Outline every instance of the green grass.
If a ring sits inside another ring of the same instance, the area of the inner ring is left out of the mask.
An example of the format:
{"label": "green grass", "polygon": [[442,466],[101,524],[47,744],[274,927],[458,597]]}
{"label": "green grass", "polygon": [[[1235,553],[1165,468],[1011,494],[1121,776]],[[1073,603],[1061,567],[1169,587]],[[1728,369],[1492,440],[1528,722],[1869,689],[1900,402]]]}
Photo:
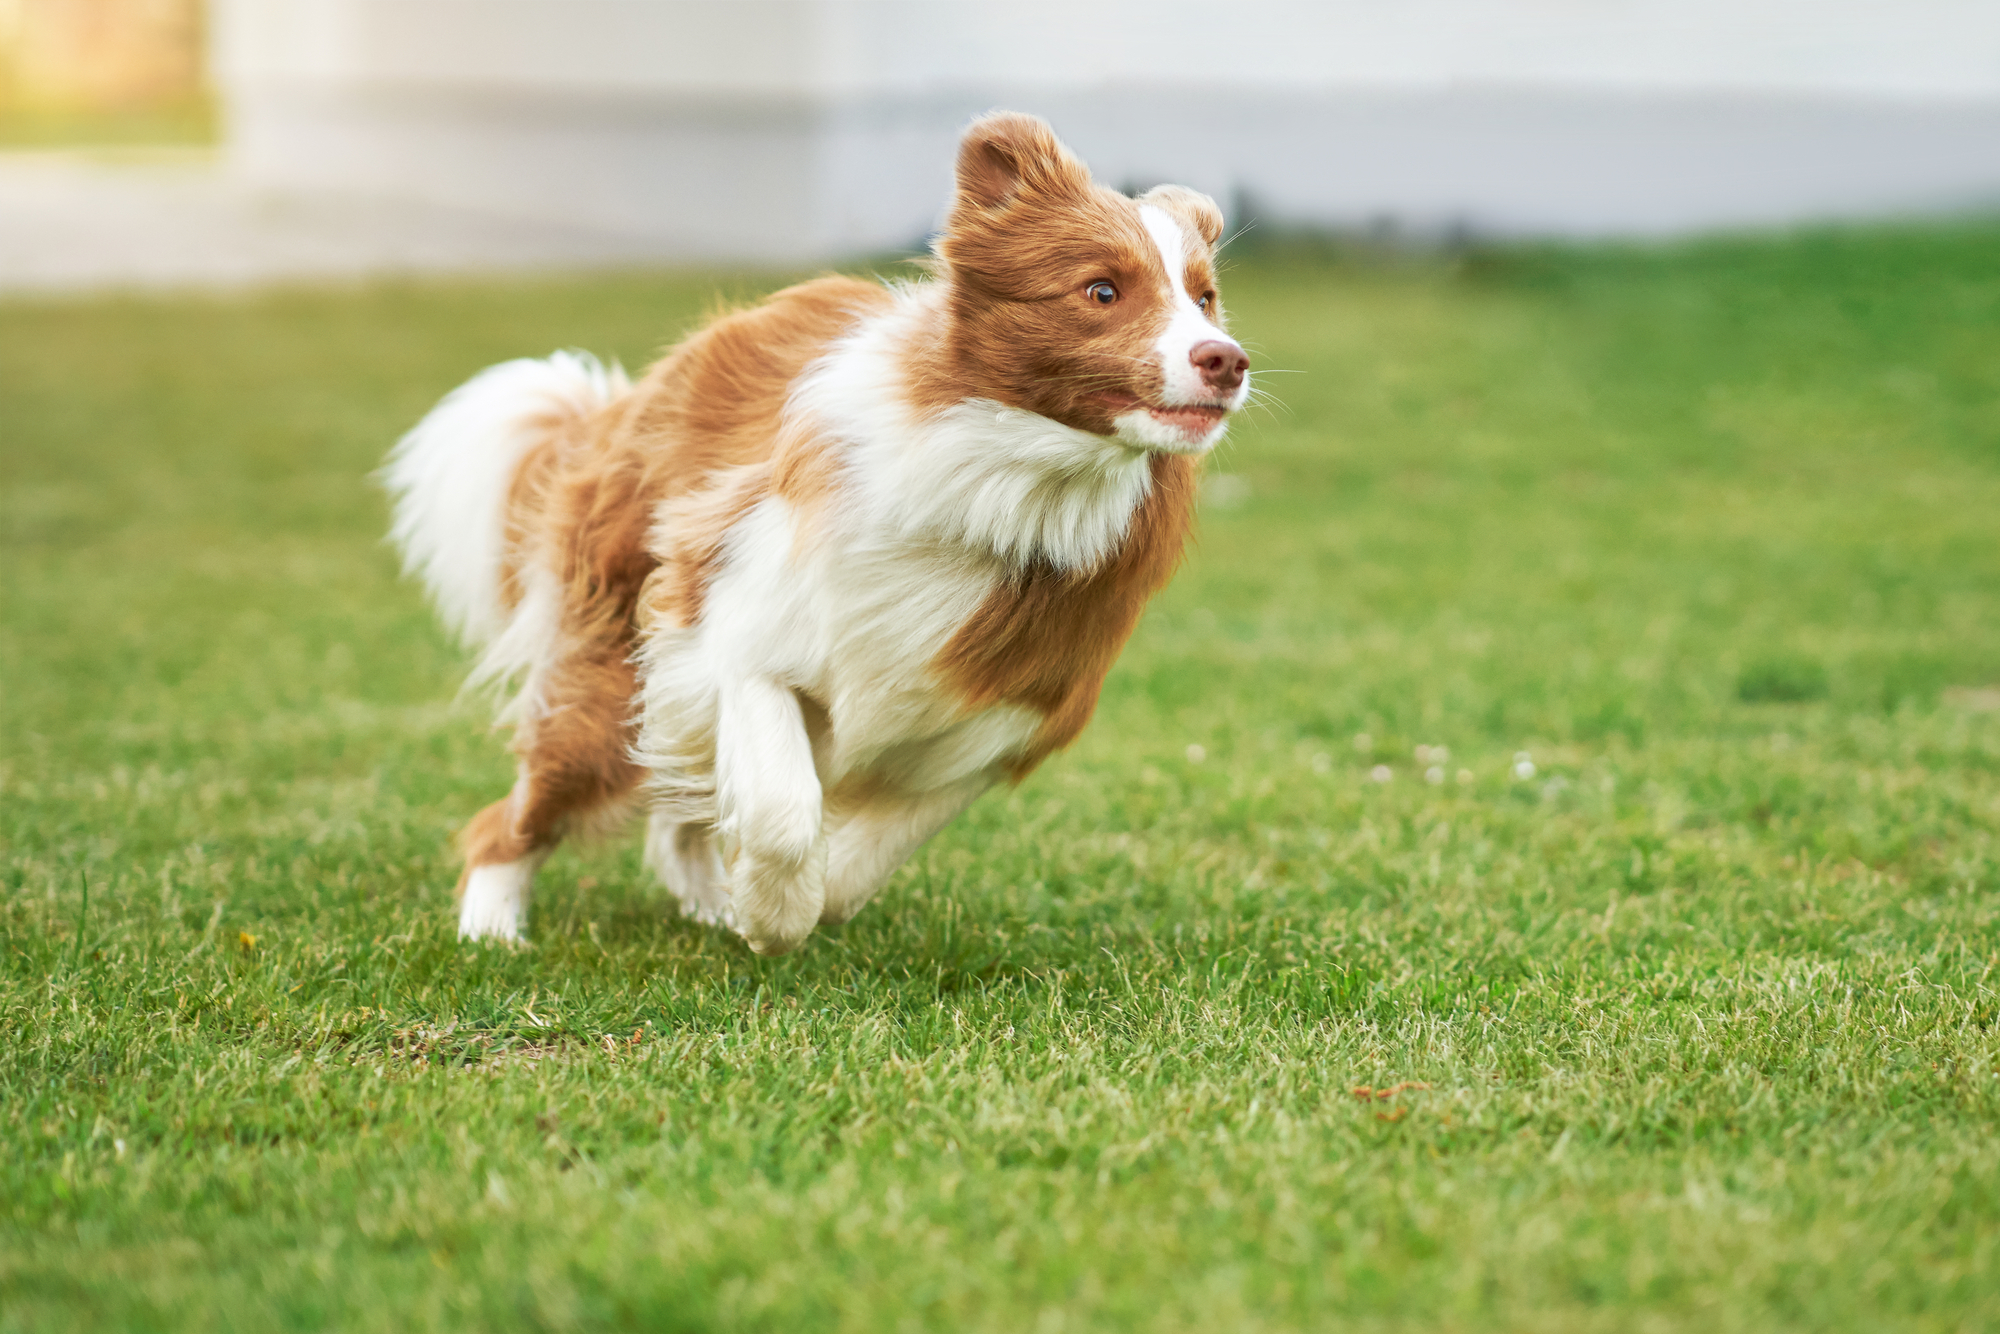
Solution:
{"label": "green grass", "polygon": [[676,276],[0,306],[0,1329],[1491,1330],[1976,1330],[2000,1323],[2000,896],[2000,228],[1973,225],[1706,243],[1663,251],[1521,250],[1388,264],[1277,246],[1236,265],[1227,292],[1282,404],[1237,433],[1190,565],[1143,623],[1083,740],[1017,790],[994,793],[911,863],[863,918],[776,962],[670,915],[626,840],[561,854],[545,875],[528,953],[460,948],[451,937],[449,833],[508,782],[502,747],[454,691],[463,667],[380,542],[385,507],[363,476],[439,393],[490,360],[574,344],[641,361],[710,302],[714,280]]}

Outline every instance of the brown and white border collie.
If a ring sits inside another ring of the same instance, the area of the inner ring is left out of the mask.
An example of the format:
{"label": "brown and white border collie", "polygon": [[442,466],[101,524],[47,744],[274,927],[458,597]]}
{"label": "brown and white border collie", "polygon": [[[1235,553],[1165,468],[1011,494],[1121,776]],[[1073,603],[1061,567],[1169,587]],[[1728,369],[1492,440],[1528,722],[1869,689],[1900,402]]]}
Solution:
{"label": "brown and white border collie", "polygon": [[891,287],[844,277],[819,278],[717,319],[668,352],[638,383],[577,353],[499,364],[453,392],[396,447],[383,474],[396,502],[393,536],[452,627],[483,653],[473,679],[519,683],[508,709],[519,779],[462,832],[461,937],[519,939],[535,871],[564,834],[645,806],[649,862],[692,916],[735,928],[762,954],[792,950],[819,924],[849,920],[911,853],[996,781],[1018,780],[1085,726],[1114,657],[1182,557],[1202,462],[1250,391],[1246,353],[1225,331],[1213,261],[1223,217],[1208,197],[1168,185],[1131,198],[1100,186],[1039,118],[995,113],[971,124],[959,148],[953,204],[926,282]]}

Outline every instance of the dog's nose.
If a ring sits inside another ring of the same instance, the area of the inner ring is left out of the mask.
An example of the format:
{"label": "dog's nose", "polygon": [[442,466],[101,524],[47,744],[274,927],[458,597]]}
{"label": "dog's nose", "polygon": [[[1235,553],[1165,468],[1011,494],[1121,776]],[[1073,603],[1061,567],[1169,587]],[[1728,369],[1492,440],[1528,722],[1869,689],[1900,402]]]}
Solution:
{"label": "dog's nose", "polygon": [[1248,356],[1241,347],[1230,340],[1210,339],[1193,346],[1189,359],[1199,372],[1204,384],[1213,390],[1232,391],[1241,385],[1249,364]]}

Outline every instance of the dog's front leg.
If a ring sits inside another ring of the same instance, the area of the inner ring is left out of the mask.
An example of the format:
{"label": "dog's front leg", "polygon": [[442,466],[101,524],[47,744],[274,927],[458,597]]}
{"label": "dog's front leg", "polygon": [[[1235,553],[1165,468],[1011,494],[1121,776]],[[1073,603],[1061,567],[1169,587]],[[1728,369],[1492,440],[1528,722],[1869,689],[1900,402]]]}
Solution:
{"label": "dog's front leg", "polygon": [[826,860],[821,789],[798,699],[792,691],[767,678],[752,677],[728,684],[721,693],[716,745],[716,783],[718,826],[730,855],[735,923],[758,954],[782,954],[798,946],[815,927],[823,907]]}

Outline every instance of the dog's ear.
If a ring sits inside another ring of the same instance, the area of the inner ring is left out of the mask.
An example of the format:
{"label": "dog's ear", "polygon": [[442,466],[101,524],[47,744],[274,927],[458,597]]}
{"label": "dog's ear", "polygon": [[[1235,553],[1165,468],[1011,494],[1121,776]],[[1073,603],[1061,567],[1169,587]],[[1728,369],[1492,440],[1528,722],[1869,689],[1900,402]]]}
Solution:
{"label": "dog's ear", "polygon": [[983,211],[1003,208],[1016,200],[1055,199],[1087,192],[1092,182],[1087,168],[1065,148],[1046,121],[1021,113],[995,112],[975,120],[962,137],[957,162],[958,197],[953,211],[955,218],[970,210]]}
{"label": "dog's ear", "polygon": [[1222,233],[1225,220],[1220,209],[1210,197],[1185,187],[1174,185],[1160,185],[1139,196],[1139,202],[1159,207],[1199,233],[1209,247],[1214,248]]}

